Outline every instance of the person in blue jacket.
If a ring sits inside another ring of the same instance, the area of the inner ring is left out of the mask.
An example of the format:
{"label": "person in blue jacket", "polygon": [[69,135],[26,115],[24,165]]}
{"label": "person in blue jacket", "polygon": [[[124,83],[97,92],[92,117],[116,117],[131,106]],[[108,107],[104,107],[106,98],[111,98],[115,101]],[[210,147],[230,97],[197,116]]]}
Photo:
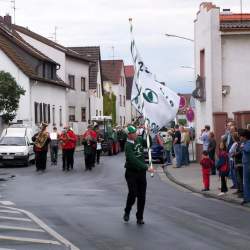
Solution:
{"label": "person in blue jacket", "polygon": [[250,202],[250,131],[246,129],[239,131],[240,138],[242,142],[241,149],[242,147],[242,155],[243,173],[243,200],[241,204],[243,205]]}

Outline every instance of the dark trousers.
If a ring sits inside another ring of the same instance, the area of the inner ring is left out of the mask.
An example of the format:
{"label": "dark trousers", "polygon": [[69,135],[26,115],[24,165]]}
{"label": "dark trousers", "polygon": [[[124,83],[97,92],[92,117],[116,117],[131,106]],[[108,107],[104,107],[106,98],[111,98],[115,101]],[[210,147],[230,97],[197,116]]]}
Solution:
{"label": "dark trousers", "polygon": [[74,161],[74,149],[68,149],[66,155],[67,155],[66,157],[67,161],[66,159],[67,165],[67,170],[72,169],[73,169]]}
{"label": "dark trousers", "polygon": [[243,192],[243,166],[236,166],[236,170],[237,184],[238,190],[239,192]]}
{"label": "dark trousers", "polygon": [[228,192],[227,183],[226,179],[227,177],[226,178],[223,174],[221,177],[221,192]]}
{"label": "dark trousers", "polygon": [[62,164],[62,169],[65,170],[66,168],[66,150],[64,149],[62,149],[62,162],[63,166]]}
{"label": "dark trousers", "polygon": [[96,166],[95,165],[96,157],[96,150],[97,152],[96,148],[93,148],[92,153],[92,167]]}
{"label": "dark trousers", "polygon": [[47,151],[37,151],[39,152],[35,152],[35,156],[36,168],[38,170],[44,170],[46,169],[47,155]]}
{"label": "dark trousers", "polygon": [[85,169],[87,170],[91,170],[92,169],[93,155],[92,153],[85,153]]}
{"label": "dark trousers", "polygon": [[120,144],[121,153],[122,152],[124,151],[125,144],[125,140],[119,140]]}
{"label": "dark trousers", "polygon": [[57,163],[58,153],[58,146],[56,145],[50,147],[51,158],[51,162],[53,163]]}
{"label": "dark trousers", "polygon": [[146,177],[146,173],[145,171],[141,172],[130,172],[126,169],[125,178],[127,183],[128,189],[128,193],[125,211],[126,214],[130,214],[131,209],[135,202],[135,201],[137,197],[137,211],[136,216],[137,220],[142,220],[143,218],[144,206],[145,208],[146,192],[147,184]]}
{"label": "dark trousers", "polygon": [[99,165],[101,152],[103,150],[96,150],[96,160]]}
{"label": "dark trousers", "polygon": [[215,151],[209,151],[209,157],[214,163],[211,169],[211,173],[212,175],[216,175],[215,159]]}

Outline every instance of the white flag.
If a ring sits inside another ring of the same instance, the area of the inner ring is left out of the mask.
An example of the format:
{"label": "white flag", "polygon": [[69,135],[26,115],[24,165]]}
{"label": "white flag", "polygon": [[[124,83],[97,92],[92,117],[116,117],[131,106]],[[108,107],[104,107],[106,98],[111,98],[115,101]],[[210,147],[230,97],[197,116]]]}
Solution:
{"label": "white flag", "polygon": [[139,112],[148,120],[152,131],[157,133],[159,129],[166,125],[170,122],[175,119],[177,113],[179,108],[180,98],[176,93],[164,85],[158,82],[153,75],[145,65],[135,44],[135,41],[133,37],[133,31],[132,20],[130,20],[131,42],[131,53],[134,64],[135,73],[133,82],[131,98],[132,103]]}

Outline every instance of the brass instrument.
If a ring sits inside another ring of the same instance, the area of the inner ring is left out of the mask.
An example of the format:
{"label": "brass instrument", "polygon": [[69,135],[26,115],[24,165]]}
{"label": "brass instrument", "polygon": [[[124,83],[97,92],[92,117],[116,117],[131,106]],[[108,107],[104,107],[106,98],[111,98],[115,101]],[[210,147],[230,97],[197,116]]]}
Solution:
{"label": "brass instrument", "polygon": [[41,131],[36,138],[35,142],[34,143],[37,148],[41,148],[44,147],[45,144],[49,136],[48,132],[44,131]]}

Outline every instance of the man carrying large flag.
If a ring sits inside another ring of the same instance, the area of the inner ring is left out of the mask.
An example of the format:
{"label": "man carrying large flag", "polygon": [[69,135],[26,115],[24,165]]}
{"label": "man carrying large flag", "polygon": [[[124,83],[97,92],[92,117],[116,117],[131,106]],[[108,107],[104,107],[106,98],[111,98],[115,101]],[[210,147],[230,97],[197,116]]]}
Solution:
{"label": "man carrying large flag", "polygon": [[179,107],[179,103],[180,99],[178,95],[165,86],[156,81],[152,73],[147,68],[142,60],[136,47],[132,32],[133,30],[132,23],[132,19],[130,19],[131,43],[131,52],[134,64],[135,73],[132,90],[132,103],[139,112],[144,117],[145,123],[145,128],[147,135],[147,147],[149,155],[149,167],[144,163],[144,158],[142,141],[139,141],[136,134],[136,130],[132,125],[127,128],[128,139],[125,148],[126,161],[125,166],[126,170],[125,174],[125,178],[127,182],[128,189],[128,193],[124,216],[123,217],[124,221],[128,222],[131,209],[137,197],[137,211],[136,215],[137,219],[137,224],[141,225],[144,224],[143,217],[143,213],[145,204],[146,190],[147,185],[146,176],[147,169],[151,174],[153,176],[154,169],[152,163],[149,134],[149,128],[153,133],[157,133],[159,129],[166,125],[175,118],[177,112]]}

